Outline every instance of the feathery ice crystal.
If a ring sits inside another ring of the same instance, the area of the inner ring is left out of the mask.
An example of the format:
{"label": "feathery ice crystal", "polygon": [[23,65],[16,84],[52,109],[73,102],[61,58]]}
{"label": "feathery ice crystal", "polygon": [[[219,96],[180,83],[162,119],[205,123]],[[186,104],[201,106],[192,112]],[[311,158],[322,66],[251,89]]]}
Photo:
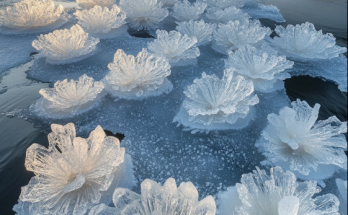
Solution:
{"label": "feathery ice crystal", "polygon": [[51,33],[44,35],[40,35],[40,37],[32,42],[32,46],[39,51],[42,56],[45,57],[47,62],[53,64],[63,64],[67,63],[76,62],[86,58],[90,56],[96,48],[96,46],[99,42],[98,38],[89,37],[88,33],[85,33],[80,25],[74,25],[70,29],[56,30]]}
{"label": "feathery ice crystal", "polygon": [[336,179],[337,188],[338,188],[340,195],[340,211],[341,215],[347,215],[347,181],[343,181],[342,179]]}
{"label": "feathery ice crystal", "polygon": [[213,197],[209,196],[198,202],[198,192],[195,186],[191,182],[183,183],[177,188],[175,179],[169,178],[163,186],[151,180],[147,179],[141,183],[141,195],[133,192],[127,189],[119,188],[116,189],[113,196],[113,201],[116,208],[111,208],[102,204],[94,207],[91,211],[89,215],[99,215],[103,214],[116,215],[135,215],[133,214],[142,215],[174,215],[178,214],[191,215],[215,215],[216,209],[215,201]]}
{"label": "feathery ice crystal", "polygon": [[100,6],[104,7],[108,7],[111,8],[115,3],[116,5],[116,0],[76,0],[76,1],[80,7],[82,7],[84,9],[90,9],[97,5]]}
{"label": "feathery ice crystal", "polygon": [[177,23],[178,25],[176,28],[176,30],[183,34],[185,34],[189,36],[189,37],[193,37],[197,38],[197,46],[206,44],[210,42],[212,38],[212,34],[215,28],[215,24],[206,23],[202,20],[198,21],[196,21],[190,20],[192,21],[185,22],[181,22]]}
{"label": "feathery ice crystal", "polygon": [[169,32],[161,30],[157,30],[156,34],[158,38],[148,44],[148,49],[154,53],[158,56],[166,58],[172,66],[179,66],[192,64],[196,64],[196,59],[200,54],[199,48],[195,46],[197,42],[197,38],[193,37],[189,37],[188,35],[183,35],[179,32],[175,31],[171,31]]}
{"label": "feathery ice crystal", "polygon": [[283,26],[277,26],[275,31],[280,37],[274,37],[271,43],[280,53],[286,55],[286,56],[300,61],[315,60],[325,59],[329,59],[337,57],[341,54],[345,53],[348,50],[344,47],[340,47],[336,45],[336,39],[331,33],[323,34],[321,30],[319,31],[316,30],[314,25],[307,22],[303,24],[294,26],[289,24],[285,29]]}
{"label": "feathery ice crystal", "polygon": [[230,187],[227,191],[220,194],[219,196],[220,214],[229,215],[308,215],[339,215],[338,211],[339,207],[339,201],[337,197],[332,194],[328,194],[315,197],[321,190],[315,181],[311,181],[297,182],[296,176],[290,171],[283,171],[280,167],[272,168],[269,176],[266,171],[258,169],[252,173],[242,175],[241,184],[236,184],[236,187]]}
{"label": "feathery ice crystal", "polygon": [[214,7],[218,8],[223,9],[231,7],[235,7],[240,8],[244,6],[248,0],[203,0],[203,2],[207,3],[210,7]]}
{"label": "feathery ice crystal", "polygon": [[214,75],[210,76],[203,73],[201,79],[195,79],[193,85],[189,86],[187,90],[183,92],[186,96],[178,115],[174,119],[174,121],[185,126],[186,130],[203,131],[237,129],[241,129],[247,126],[254,115],[252,107],[260,102],[257,95],[252,95],[254,90],[252,81],[247,80],[241,76],[234,77],[233,70],[229,69],[225,69],[223,78],[221,79]]}
{"label": "feathery ice crystal", "polygon": [[220,9],[221,8],[212,7],[214,8],[209,8],[208,7],[207,12],[205,15],[207,19],[211,22],[216,23],[227,23],[230,21],[242,21],[246,19],[249,19],[250,17],[249,15],[243,12],[239,9],[235,7],[231,7]]}
{"label": "feathery ice crystal", "polygon": [[125,149],[120,147],[120,143],[118,139],[114,137],[106,137],[103,129],[99,126],[93,131],[87,139],[76,137],[75,125],[71,123],[64,126],[52,124],[52,132],[48,136],[49,144],[48,149],[38,144],[31,145],[27,150],[25,164],[27,170],[34,172],[35,176],[32,178],[27,186],[22,187],[19,204],[14,207],[18,214],[45,214],[63,215],[68,214],[79,215],[83,214],[94,205],[99,204],[102,197],[111,188],[115,189],[113,184],[121,179],[120,170],[124,168],[123,163],[124,163]]}
{"label": "feathery ice crystal", "polygon": [[55,6],[54,1],[52,0],[24,0],[20,2],[15,3],[13,7],[9,7],[5,10],[0,10],[0,32],[5,33],[11,34],[20,33],[33,33],[46,32],[59,27],[64,24],[68,21],[68,15],[64,11],[64,9],[62,5]]}
{"label": "feathery ice crystal", "polygon": [[268,115],[269,124],[262,133],[262,136],[257,145],[271,163],[278,166],[282,166],[285,169],[289,169],[295,173],[300,179],[308,179],[321,181],[331,176],[338,167],[347,169],[347,157],[344,152],[347,148],[347,142],[343,133],[347,132],[347,122],[341,122],[338,118],[334,116],[322,121],[317,121],[319,113],[320,105],[316,104],[313,108],[309,106],[307,102],[298,100],[292,103],[292,108],[286,107],[280,110],[279,115],[273,114]]}
{"label": "feathery ice crystal", "polygon": [[131,55],[127,55],[123,50],[119,49],[114,56],[114,62],[109,64],[108,67],[111,71],[105,78],[104,83],[105,81],[106,88],[112,95],[123,98],[134,99],[141,99],[150,96],[155,96],[163,93],[167,93],[171,91],[173,86],[167,78],[171,73],[169,62],[164,58],[155,56],[149,53],[144,49],[135,57]]}
{"label": "feathery ice crystal", "polygon": [[260,41],[262,41],[265,37],[270,35],[272,31],[266,27],[262,27],[260,21],[256,20],[250,20],[246,19],[242,21],[231,21],[226,24],[219,24],[218,30],[214,32],[213,49],[219,52],[226,54],[226,50],[235,50],[243,46],[250,45],[255,45]]}
{"label": "feathery ice crystal", "polygon": [[79,21],[78,24],[82,26],[86,32],[88,32],[91,36],[101,38],[108,38],[117,36],[123,33],[127,30],[126,21],[126,15],[116,4],[110,9],[106,7],[96,6],[89,10],[85,10],[81,11],[77,10],[75,14]]}
{"label": "feathery ice crystal", "polygon": [[131,28],[133,28],[137,30],[150,29],[156,28],[161,21],[169,15],[168,9],[162,7],[162,3],[160,3],[156,0],[120,0],[120,6],[122,10],[126,12],[128,22]]}
{"label": "feathery ice crystal", "polygon": [[183,0],[182,2],[179,2],[174,5],[172,15],[179,21],[185,21],[196,20],[200,18],[201,14],[203,14],[207,6],[208,5],[202,2],[196,2],[192,4],[187,0]]}
{"label": "feathery ice crystal", "polygon": [[285,59],[287,58],[283,56],[277,56],[277,52],[270,49],[267,51],[259,50],[254,47],[248,45],[243,47],[234,52],[229,51],[229,58],[225,62],[226,67],[234,69],[238,74],[243,75],[247,79],[252,80],[256,91],[265,92],[270,92],[285,88],[284,87],[283,79],[284,80],[291,77],[289,73],[283,71],[292,68],[294,63]]}

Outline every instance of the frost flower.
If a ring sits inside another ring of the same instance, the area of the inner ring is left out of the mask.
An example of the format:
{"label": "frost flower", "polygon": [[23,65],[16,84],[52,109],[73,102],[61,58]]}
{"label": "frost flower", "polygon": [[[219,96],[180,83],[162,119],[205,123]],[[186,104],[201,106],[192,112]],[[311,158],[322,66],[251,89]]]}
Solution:
{"label": "frost flower", "polygon": [[203,0],[203,2],[207,3],[210,7],[214,7],[218,8],[223,9],[231,7],[235,7],[240,8],[244,6],[249,0]]}
{"label": "frost flower", "polygon": [[46,57],[46,62],[53,64],[62,64],[74,62],[79,61],[91,55],[96,48],[96,46],[99,42],[99,39],[91,37],[82,29],[80,25],[74,25],[71,29],[57,30],[51,33],[44,35],[40,35],[40,37],[32,42],[32,46],[39,51],[41,56]]}
{"label": "frost flower", "polygon": [[152,42],[148,43],[148,49],[154,53],[158,56],[166,58],[170,62],[171,66],[180,66],[192,64],[196,64],[196,59],[200,54],[199,49],[194,45],[197,43],[197,39],[194,37],[190,37],[187,35],[183,35],[179,32],[175,31],[171,31],[168,33],[167,31],[157,30],[156,35],[157,33],[157,39]]}
{"label": "frost flower", "polygon": [[215,215],[216,209],[215,201],[213,197],[209,196],[198,202],[198,192],[195,186],[191,182],[183,183],[177,188],[175,179],[169,178],[163,186],[151,180],[147,179],[141,183],[141,195],[133,192],[127,189],[119,188],[116,189],[113,196],[113,201],[116,208],[112,208],[102,204],[94,207],[88,215],[100,215],[104,214],[115,215],[177,215],[181,214],[184,215]]}
{"label": "frost flower", "polygon": [[221,8],[223,9],[212,7],[214,8],[208,8],[207,10],[206,17],[210,22],[217,23],[227,23],[230,21],[243,21],[250,18],[250,17],[248,14],[244,13],[239,9],[235,7]]}
{"label": "frost flower", "polygon": [[197,38],[197,46],[206,44],[210,42],[212,38],[212,34],[215,28],[215,24],[206,23],[202,20],[198,21],[196,21],[190,20],[192,21],[185,22],[181,22],[177,23],[178,25],[175,29],[182,34],[185,34],[193,38],[193,37]]}
{"label": "frost flower", "polygon": [[123,50],[119,49],[114,56],[114,62],[110,63],[108,66],[110,73],[106,76],[104,81],[107,89],[112,95],[123,98],[130,99],[141,99],[150,96],[155,96],[163,93],[167,93],[171,91],[173,86],[167,78],[171,73],[169,62],[164,58],[155,56],[149,53],[144,49],[135,57],[131,55],[127,55]]}
{"label": "frost flower", "polygon": [[84,10],[82,11],[76,10],[75,15],[79,21],[78,24],[82,26],[86,32],[88,32],[91,36],[101,38],[111,38],[119,35],[123,33],[127,30],[126,21],[126,15],[116,4],[110,9],[106,7],[96,6],[89,10]]}
{"label": "frost flower", "polygon": [[64,11],[63,5],[56,6],[53,0],[23,0],[22,2],[15,3],[13,7],[9,7],[5,10],[0,10],[0,32],[5,34],[28,33],[33,33],[46,32],[59,27],[64,24],[68,21],[68,15]]}
{"label": "frost flower", "polygon": [[286,28],[281,26],[277,26],[275,31],[280,37],[274,37],[271,43],[280,53],[299,61],[316,60],[325,59],[329,59],[337,57],[341,54],[345,53],[347,49],[336,45],[336,39],[331,33],[323,34],[321,30],[319,31],[316,30],[313,24],[307,22],[303,24],[294,26],[289,24]]}
{"label": "frost flower", "polygon": [[347,181],[344,181],[340,179],[336,179],[336,183],[340,194],[340,211],[341,215],[347,215]]}
{"label": "frost flower", "polygon": [[179,21],[184,21],[197,20],[204,12],[207,6],[208,5],[202,2],[196,2],[192,4],[187,0],[183,0],[182,2],[179,2],[174,5],[172,15]]}
{"label": "frost flower", "polygon": [[256,91],[265,92],[270,92],[285,88],[283,80],[291,77],[289,73],[283,71],[292,68],[294,63],[285,59],[287,58],[283,56],[277,56],[277,52],[259,50],[253,47],[248,45],[249,46],[242,47],[233,53],[232,51],[229,51],[229,58],[225,62],[226,67],[234,69],[237,73],[243,76],[247,79],[252,80]]}
{"label": "frost flower", "polygon": [[115,3],[116,5],[116,0],[76,0],[76,1],[80,7],[82,7],[84,9],[90,9],[97,5],[99,6],[111,8]]}
{"label": "frost flower", "polygon": [[241,184],[237,183],[235,187],[231,187],[225,192],[219,195],[220,214],[229,215],[314,215],[338,215],[339,201],[337,197],[332,194],[329,194],[318,196],[321,190],[315,181],[311,181],[297,182],[296,176],[290,171],[283,171],[280,167],[272,168],[269,176],[266,171],[258,169],[252,173],[242,175]]}
{"label": "frost flower", "polygon": [[172,7],[178,2],[180,1],[178,0],[158,0],[159,3],[162,3],[163,7]]}

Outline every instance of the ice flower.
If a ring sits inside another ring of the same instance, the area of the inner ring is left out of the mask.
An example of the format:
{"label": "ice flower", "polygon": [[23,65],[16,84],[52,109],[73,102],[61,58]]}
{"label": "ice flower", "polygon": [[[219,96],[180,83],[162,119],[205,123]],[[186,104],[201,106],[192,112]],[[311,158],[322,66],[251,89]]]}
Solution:
{"label": "ice flower", "polygon": [[207,12],[205,15],[207,19],[211,22],[216,23],[227,23],[230,21],[242,21],[246,19],[249,19],[250,17],[249,15],[243,12],[239,9],[235,7],[222,8],[222,9],[214,7],[213,8],[209,8],[208,7]]}
{"label": "ice flower", "polygon": [[169,62],[164,58],[155,56],[149,53],[144,49],[135,57],[131,55],[127,55],[123,50],[119,49],[114,56],[114,61],[108,65],[110,72],[105,78],[104,81],[107,89],[113,96],[129,99],[141,99],[149,96],[153,96],[170,92],[173,86],[167,78],[171,73]]}
{"label": "ice flower", "polygon": [[340,179],[336,179],[336,183],[340,194],[340,211],[341,215],[347,215],[347,181],[344,181]]}
{"label": "ice flower", "polygon": [[188,87],[184,92],[186,97],[180,110],[178,115],[174,119],[174,121],[184,125],[187,129],[185,130],[202,131],[237,129],[245,128],[248,125],[254,114],[253,106],[259,103],[258,95],[251,95],[254,91],[253,83],[240,76],[234,77],[233,70],[228,69],[224,71],[223,79],[219,79],[216,75],[206,75],[204,72],[201,79],[195,79],[194,84]]}
{"label": "ice flower", "polygon": [[133,28],[137,30],[150,29],[156,28],[161,21],[169,15],[167,8],[162,8],[162,4],[156,0],[120,0],[120,6],[122,10],[126,12],[128,22],[131,28]]}
{"label": "ice flower", "polygon": [[163,30],[157,30],[156,35],[157,33],[157,38],[152,42],[148,43],[148,49],[153,52],[156,56],[164,57],[170,62],[171,66],[180,66],[192,64],[196,64],[196,59],[200,54],[199,48],[196,47],[197,39],[194,37],[190,37],[187,35],[183,35],[179,32],[173,31],[168,32]]}
{"label": "ice flower", "polygon": [[158,2],[162,3],[163,7],[173,7],[175,4],[176,3],[180,1],[178,0],[158,0]]}
{"label": "ice flower", "polygon": [[231,21],[226,24],[219,24],[217,31],[214,32],[213,37],[214,35],[213,45],[212,47],[217,51],[226,54],[226,50],[235,50],[243,46],[250,45],[255,45],[259,42],[263,40],[265,37],[270,35],[272,31],[266,27],[262,27],[260,21],[256,20],[248,20],[246,19],[242,21]]}
{"label": "ice flower", "polygon": [[97,5],[99,6],[111,8],[115,3],[116,5],[116,0],[76,0],[76,1],[81,8],[86,9],[90,9]]}
{"label": "ice flower", "polygon": [[142,215],[174,215],[178,214],[187,215],[215,215],[216,209],[215,201],[213,197],[209,196],[198,202],[198,192],[195,186],[191,182],[183,183],[177,188],[175,179],[169,178],[163,186],[151,180],[147,179],[141,183],[141,193],[140,195],[127,189],[119,188],[116,189],[113,196],[113,201],[116,208],[107,207],[106,205],[95,206],[88,215],[99,215],[103,214],[116,215],[135,215],[133,214]]}
{"label": "ice flower", "polygon": [[194,36],[197,40],[197,46],[206,44],[210,42],[212,38],[212,34],[215,29],[215,24],[206,23],[202,20],[198,21],[196,21],[190,20],[192,21],[185,22],[181,22],[177,23],[178,25],[175,29],[182,34],[185,34],[193,38]]}
{"label": "ice flower", "polygon": [[277,56],[276,52],[269,49],[268,51],[260,50],[248,45],[249,46],[242,47],[235,52],[229,51],[229,58],[225,62],[226,67],[234,69],[237,73],[243,76],[247,79],[252,80],[256,91],[265,92],[270,92],[284,88],[284,84],[283,80],[291,77],[289,73],[283,71],[292,68],[294,63],[287,60],[285,56]]}
{"label": "ice flower", "polygon": [[303,24],[294,26],[289,24],[285,29],[283,26],[277,26],[275,30],[279,37],[274,37],[271,43],[280,53],[299,61],[316,60],[325,59],[329,59],[337,57],[341,54],[345,53],[348,50],[344,47],[340,47],[336,45],[336,41],[335,37],[331,33],[323,34],[321,30],[319,31],[316,30],[313,24],[307,22]]}
{"label": "ice flower", "polygon": [[229,215],[313,215],[339,215],[338,211],[339,207],[339,201],[337,197],[332,194],[329,194],[318,196],[321,190],[315,181],[310,181],[298,182],[296,176],[290,171],[284,171],[279,167],[275,167],[270,170],[270,176],[266,172],[266,171],[258,169],[252,173],[242,175],[241,183],[236,184],[236,186],[228,188],[227,192],[221,193],[219,195],[220,214]]}
{"label": "ice flower", "polygon": [[96,6],[89,10],[82,10],[84,11],[76,10],[75,15],[79,21],[78,24],[87,32],[93,37],[104,38],[108,38],[117,36],[123,33],[127,30],[126,21],[126,15],[116,4],[110,9],[106,7]]}
{"label": "ice flower", "polygon": [[89,37],[89,34],[84,32],[80,25],[73,25],[70,29],[56,30],[51,33],[44,35],[40,35],[40,37],[32,42],[32,46],[39,51],[41,56],[46,57],[46,62],[53,64],[62,64],[74,62],[79,61],[90,56],[96,48],[96,46],[99,42],[99,39],[91,37]]}
{"label": "ice flower", "polygon": [[179,21],[185,21],[196,20],[200,18],[201,14],[203,14],[207,6],[208,5],[202,2],[196,2],[192,4],[187,0],[183,0],[182,2],[177,2],[174,6],[172,15]]}
{"label": "ice flower", "polygon": [[0,10],[0,32],[5,34],[26,33],[33,33],[46,32],[59,27],[64,24],[68,21],[68,15],[64,11],[64,7],[61,5],[56,6],[53,0],[23,0],[23,1],[16,3],[11,7],[7,7],[6,10]]}
{"label": "ice flower", "polygon": [[235,7],[240,8],[244,6],[248,0],[203,0],[203,2],[207,3],[210,7],[214,7],[218,8],[223,9],[231,7]]}

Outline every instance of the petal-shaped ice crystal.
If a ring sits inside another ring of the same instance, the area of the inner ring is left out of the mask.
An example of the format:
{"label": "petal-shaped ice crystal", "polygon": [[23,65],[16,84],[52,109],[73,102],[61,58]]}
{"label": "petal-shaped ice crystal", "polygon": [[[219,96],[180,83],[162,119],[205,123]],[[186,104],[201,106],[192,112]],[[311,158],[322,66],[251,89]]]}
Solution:
{"label": "petal-shaped ice crystal", "polygon": [[190,20],[192,21],[184,22],[179,22],[177,28],[176,26],[176,30],[183,34],[185,34],[189,36],[189,37],[193,37],[197,38],[197,46],[206,44],[210,42],[212,38],[212,34],[215,28],[215,24],[205,23],[203,20],[197,21]]}
{"label": "petal-shaped ice crystal", "polygon": [[82,7],[84,9],[90,9],[97,5],[99,6],[111,8],[115,3],[116,5],[116,0],[76,0],[76,1],[80,7]]}
{"label": "petal-shaped ice crystal", "polygon": [[179,21],[185,21],[196,20],[200,18],[201,14],[203,14],[207,6],[208,5],[202,2],[196,2],[192,4],[187,0],[183,0],[182,2],[179,2],[174,5],[172,15]]}
{"label": "petal-shaped ice crystal", "polygon": [[341,215],[347,215],[347,181],[344,181],[340,179],[336,179],[336,183],[340,194],[340,211]]}
{"label": "petal-shaped ice crystal", "polygon": [[208,8],[207,10],[206,17],[210,22],[219,23],[227,23],[230,21],[242,21],[246,19],[249,19],[250,17],[249,15],[243,12],[239,9],[235,7],[222,8],[222,9],[214,7],[212,8]]}

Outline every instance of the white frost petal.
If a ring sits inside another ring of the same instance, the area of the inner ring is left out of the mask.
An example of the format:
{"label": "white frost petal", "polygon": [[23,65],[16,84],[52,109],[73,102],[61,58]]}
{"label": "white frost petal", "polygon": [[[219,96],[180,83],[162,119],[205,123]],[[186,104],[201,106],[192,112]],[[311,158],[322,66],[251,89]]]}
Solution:
{"label": "white frost petal", "polygon": [[183,34],[185,34],[189,36],[189,37],[193,37],[197,38],[197,46],[199,45],[203,45],[210,42],[212,38],[212,34],[215,28],[215,24],[213,24],[205,23],[203,20],[197,21],[190,20],[192,21],[184,22],[179,22],[177,28],[176,26],[176,30]]}
{"label": "white frost petal", "polygon": [[203,14],[207,6],[207,4],[200,2],[196,2],[192,4],[187,0],[183,0],[182,2],[177,2],[174,6],[172,15],[179,21],[185,21],[196,20],[200,18],[201,14]]}
{"label": "white frost petal", "polygon": [[239,9],[235,7],[222,8],[222,9],[214,7],[213,8],[209,8],[208,7],[207,12],[205,15],[207,19],[211,22],[216,23],[227,23],[230,21],[242,21],[246,19],[249,19],[250,17],[249,15],[243,12]]}
{"label": "white frost petal", "polygon": [[82,7],[84,9],[90,9],[94,7],[95,6],[99,6],[111,8],[115,3],[116,5],[116,0],[76,0],[76,1],[80,7]]}

